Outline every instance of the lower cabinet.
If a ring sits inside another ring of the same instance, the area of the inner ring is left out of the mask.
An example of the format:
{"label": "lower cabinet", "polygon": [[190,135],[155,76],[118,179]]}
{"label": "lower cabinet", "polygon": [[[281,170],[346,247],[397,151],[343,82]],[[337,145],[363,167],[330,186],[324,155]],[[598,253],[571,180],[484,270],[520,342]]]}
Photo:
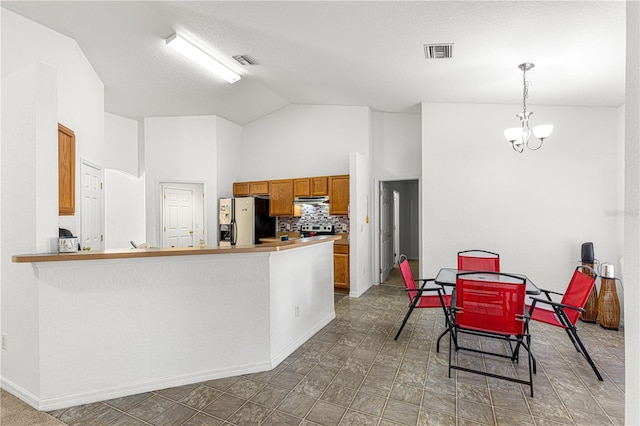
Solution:
{"label": "lower cabinet", "polygon": [[345,244],[334,244],[333,248],[334,254],[334,290],[338,292],[344,292],[348,293],[350,288],[349,277],[349,245]]}

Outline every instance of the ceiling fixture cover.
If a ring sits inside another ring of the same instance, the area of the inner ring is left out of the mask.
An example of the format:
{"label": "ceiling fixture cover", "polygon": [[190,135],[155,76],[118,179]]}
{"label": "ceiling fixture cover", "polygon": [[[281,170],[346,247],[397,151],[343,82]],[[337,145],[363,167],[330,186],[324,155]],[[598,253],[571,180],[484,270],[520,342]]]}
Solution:
{"label": "ceiling fixture cover", "polygon": [[173,48],[185,56],[226,81],[232,84],[241,79],[241,76],[218,60],[214,58],[203,50],[177,33],[175,33],[166,39],[166,45]]}
{"label": "ceiling fixture cover", "polygon": [[245,66],[250,65],[256,65],[256,62],[251,58],[246,55],[234,55],[233,58],[235,60],[241,65]]}
{"label": "ceiling fixture cover", "polygon": [[[510,128],[504,131],[505,138],[511,143],[514,150],[520,153],[523,153],[525,147],[531,150],[536,150],[540,148],[545,140],[553,131],[553,125],[543,125],[535,126],[532,131],[529,125],[529,119],[533,112],[527,111],[526,101],[528,94],[529,83],[526,79],[526,72],[532,69],[535,65],[529,62],[519,64],[518,68],[523,71],[523,111],[515,115],[520,119],[521,127]],[[530,141],[532,134],[540,142],[535,145],[530,145]]]}
{"label": "ceiling fixture cover", "polygon": [[425,58],[428,59],[449,59],[453,57],[453,53],[454,43],[449,43],[445,44],[424,44]]}

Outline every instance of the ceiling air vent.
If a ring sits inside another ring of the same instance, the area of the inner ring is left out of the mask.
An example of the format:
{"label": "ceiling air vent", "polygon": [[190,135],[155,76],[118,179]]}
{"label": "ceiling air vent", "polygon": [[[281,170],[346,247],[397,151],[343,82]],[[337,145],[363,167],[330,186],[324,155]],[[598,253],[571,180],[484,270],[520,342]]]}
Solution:
{"label": "ceiling air vent", "polygon": [[235,60],[240,64],[244,66],[249,65],[256,65],[256,62],[247,56],[245,55],[236,55],[232,57]]}
{"label": "ceiling air vent", "polygon": [[453,53],[454,43],[447,44],[424,44],[425,55],[426,59],[448,59],[453,57]]}

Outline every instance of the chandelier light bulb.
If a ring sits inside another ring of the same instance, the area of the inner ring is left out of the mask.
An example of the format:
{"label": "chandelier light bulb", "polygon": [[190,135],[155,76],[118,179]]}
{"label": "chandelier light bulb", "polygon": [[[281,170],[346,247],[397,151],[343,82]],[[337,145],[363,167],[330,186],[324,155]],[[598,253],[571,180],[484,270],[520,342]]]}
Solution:
{"label": "chandelier light bulb", "polygon": [[538,125],[540,126],[535,126],[533,129],[533,133],[535,137],[541,140],[542,140],[548,137],[552,133],[553,129],[553,125]]}

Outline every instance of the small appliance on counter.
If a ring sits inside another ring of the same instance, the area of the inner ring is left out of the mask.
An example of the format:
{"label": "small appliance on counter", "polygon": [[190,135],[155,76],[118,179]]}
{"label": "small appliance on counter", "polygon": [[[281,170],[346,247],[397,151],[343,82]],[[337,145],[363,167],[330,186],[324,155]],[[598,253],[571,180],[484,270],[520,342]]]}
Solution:
{"label": "small appliance on counter", "polygon": [[335,229],[334,225],[328,224],[321,224],[319,225],[302,225],[300,231],[303,238],[316,236],[321,235],[335,235]]}
{"label": "small appliance on counter", "polygon": [[59,234],[58,249],[59,253],[69,253],[76,252],[80,250],[79,242],[78,238],[74,236],[69,230],[63,228],[59,228]]}

